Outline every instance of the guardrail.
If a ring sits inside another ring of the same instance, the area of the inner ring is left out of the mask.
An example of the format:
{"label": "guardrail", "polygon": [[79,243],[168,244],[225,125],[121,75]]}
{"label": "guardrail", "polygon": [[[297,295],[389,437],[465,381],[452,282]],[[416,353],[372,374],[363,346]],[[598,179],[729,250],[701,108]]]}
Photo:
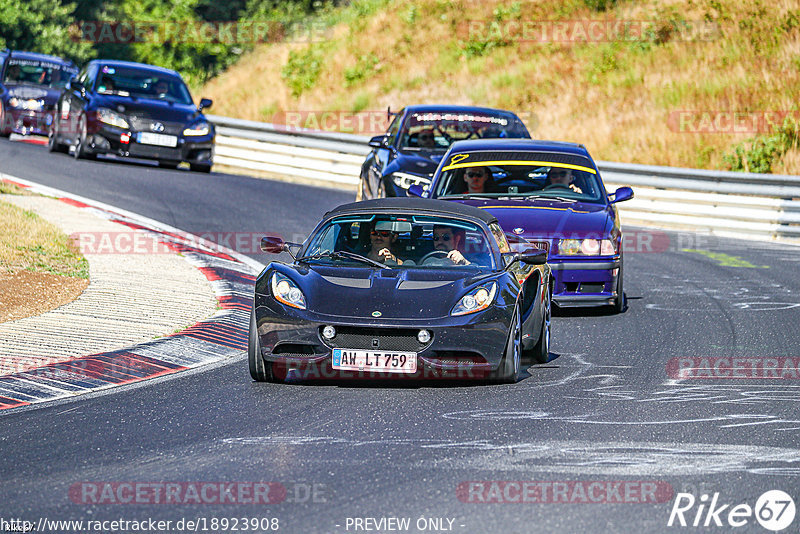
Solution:
{"label": "guardrail", "polygon": [[[623,185],[635,186],[635,198],[619,205],[624,223],[704,231],[720,235],[748,236],[758,238],[800,238],[800,176],[726,172],[597,161],[608,190]],[[208,115],[217,128],[215,163],[237,168],[277,175],[287,175],[350,188],[358,184],[361,165],[370,149],[366,144],[370,137],[339,133],[304,130],[266,123]]]}

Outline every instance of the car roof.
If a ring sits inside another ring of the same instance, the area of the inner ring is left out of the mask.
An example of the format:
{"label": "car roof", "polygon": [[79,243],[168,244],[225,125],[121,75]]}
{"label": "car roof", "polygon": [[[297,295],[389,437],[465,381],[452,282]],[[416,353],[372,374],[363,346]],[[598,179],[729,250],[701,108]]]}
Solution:
{"label": "car roof", "polygon": [[179,73],[173,70],[149,64],[126,61],[106,59],[97,59],[92,61],[92,63],[100,64],[104,66],[124,68],[129,68],[141,70],[145,70],[180,77]]}
{"label": "car roof", "polygon": [[480,112],[490,114],[504,114],[511,115],[516,117],[516,114],[507,110],[475,106],[457,105],[440,105],[426,104],[424,105],[410,105],[405,107],[404,109],[406,113],[420,113],[443,112],[455,113],[472,112]]}
{"label": "car roof", "polygon": [[74,66],[74,62],[57,56],[25,51],[11,50],[9,53],[9,58],[25,59],[43,61],[60,64],[66,66]]}
{"label": "car roof", "polygon": [[449,149],[451,153],[478,151],[511,151],[534,152],[556,152],[576,155],[592,159],[584,145],[570,142],[514,138],[510,139],[502,139],[490,138],[488,139],[478,139],[458,141],[454,142]]}
{"label": "car roof", "polygon": [[430,199],[424,199],[416,197],[389,197],[391,198],[375,199],[341,205],[325,214],[325,218],[348,214],[373,213],[379,213],[391,211],[417,212],[427,215],[440,215],[462,217],[480,220],[488,225],[497,221],[496,217],[487,211],[470,206],[455,202]]}

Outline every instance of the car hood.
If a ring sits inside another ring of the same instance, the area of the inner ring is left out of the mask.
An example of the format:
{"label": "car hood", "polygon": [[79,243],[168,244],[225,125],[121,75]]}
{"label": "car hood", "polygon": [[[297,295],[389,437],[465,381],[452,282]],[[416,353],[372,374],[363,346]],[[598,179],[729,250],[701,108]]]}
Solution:
{"label": "car hood", "polygon": [[528,239],[581,238],[605,238],[613,226],[613,218],[607,205],[579,202],[566,202],[553,199],[540,199],[522,200],[480,200],[474,199],[460,200],[459,202],[487,210],[496,217],[504,231],[516,234]]}
{"label": "car hood", "polygon": [[27,100],[32,99],[36,100],[43,99],[45,103],[45,108],[53,108],[61,93],[61,89],[51,88],[47,86],[43,86],[24,84],[6,84],[7,94],[9,98],[14,97]]}
{"label": "car hood", "polygon": [[151,118],[163,121],[187,123],[195,119],[199,114],[196,107],[192,105],[173,104],[147,99],[135,99],[113,95],[101,95],[95,101],[97,107],[106,107],[124,114],[133,115],[143,118]]}
{"label": "car hood", "polygon": [[464,269],[388,269],[348,268],[315,265],[309,268],[296,267],[285,273],[298,283],[304,293],[309,310],[326,315],[375,320],[374,312],[380,312],[380,319],[417,319],[448,317],[453,307],[464,294],[478,282],[493,278],[492,274]]}
{"label": "car hood", "polygon": [[409,151],[399,150],[397,158],[392,162],[391,168],[387,168],[387,172],[392,172],[401,171],[423,176],[432,176],[444,155],[444,152],[422,151]]}

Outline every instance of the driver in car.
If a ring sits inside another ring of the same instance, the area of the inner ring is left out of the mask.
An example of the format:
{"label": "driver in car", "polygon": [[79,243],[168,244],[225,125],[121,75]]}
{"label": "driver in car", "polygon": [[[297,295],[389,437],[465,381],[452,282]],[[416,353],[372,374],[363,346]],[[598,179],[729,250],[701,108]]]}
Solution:
{"label": "driver in car", "polygon": [[554,167],[549,170],[547,177],[547,185],[544,187],[557,186],[561,186],[569,189],[577,193],[582,194],[582,190],[576,185],[573,182],[575,178],[571,169],[559,168]]}
{"label": "driver in car", "polygon": [[472,263],[466,259],[463,252],[466,233],[463,229],[454,228],[449,226],[439,225],[433,227],[433,238],[435,251],[440,251],[444,254],[430,258],[442,261],[446,259],[456,265],[469,265]]}

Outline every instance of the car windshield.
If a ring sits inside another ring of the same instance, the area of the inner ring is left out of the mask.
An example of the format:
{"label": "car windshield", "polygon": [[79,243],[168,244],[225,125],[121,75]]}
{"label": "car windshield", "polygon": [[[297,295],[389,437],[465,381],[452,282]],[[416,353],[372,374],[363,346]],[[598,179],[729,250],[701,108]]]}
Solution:
{"label": "car windshield", "polygon": [[97,93],[124,96],[188,105],[193,103],[188,89],[180,78],[159,72],[119,67],[104,66],[100,70],[96,86]]}
{"label": "car windshield", "polygon": [[550,158],[558,161],[541,161],[543,154],[537,154],[537,161],[516,159],[510,159],[508,154],[491,154],[481,153],[479,158],[471,158],[472,154],[455,154],[450,161],[458,161],[445,166],[436,182],[434,194],[434,198],[529,198],[536,197],[595,203],[604,203],[606,198],[602,184],[594,168],[588,166],[588,162],[579,160],[568,163],[561,157]]}
{"label": "car windshield", "polygon": [[77,68],[44,61],[23,59],[19,58],[11,58],[8,62],[3,79],[3,82],[7,84],[26,84],[56,88],[64,88],[68,80],[78,72]]}
{"label": "car windshield", "polygon": [[299,261],[329,265],[369,267],[370,261],[393,268],[435,269],[442,268],[494,269],[494,261],[490,240],[495,238],[475,223],[450,217],[439,217],[397,213],[393,214],[371,214],[337,217],[322,226],[311,238],[308,245]]}
{"label": "car windshield", "polygon": [[442,112],[411,113],[406,119],[400,135],[400,147],[404,149],[417,150],[429,150],[446,151],[452,143],[459,140],[489,138],[528,138],[528,133],[521,121],[512,114],[504,113],[467,112],[460,113]]}

